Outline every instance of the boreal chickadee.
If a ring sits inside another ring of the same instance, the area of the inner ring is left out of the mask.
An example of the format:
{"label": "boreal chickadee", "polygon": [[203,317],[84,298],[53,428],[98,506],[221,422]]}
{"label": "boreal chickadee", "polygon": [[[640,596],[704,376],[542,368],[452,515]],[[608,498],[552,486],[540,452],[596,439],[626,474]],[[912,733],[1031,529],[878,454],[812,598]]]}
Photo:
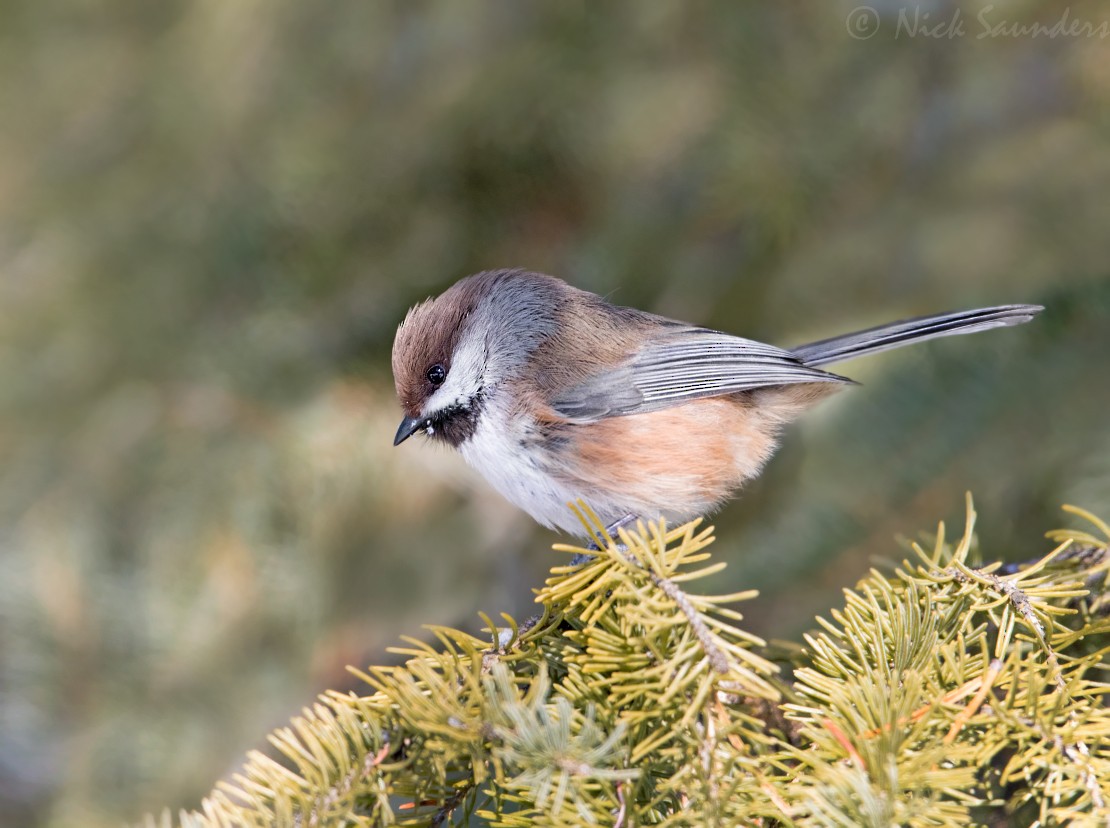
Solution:
{"label": "boreal chickadee", "polygon": [[396,446],[418,431],[454,446],[500,493],[543,525],[582,535],[585,531],[567,504],[581,498],[609,525],[630,516],[680,522],[711,512],[760,470],[774,451],[781,428],[810,406],[851,381],[822,369],[828,364],[934,338],[1026,323],[1043,308],[1033,305],[1008,305],[909,319],[787,350],[614,304],[551,276],[515,269],[485,271],[462,279],[439,296],[411,308],[396,335],[391,359],[396,387],[405,415],[393,441]]}

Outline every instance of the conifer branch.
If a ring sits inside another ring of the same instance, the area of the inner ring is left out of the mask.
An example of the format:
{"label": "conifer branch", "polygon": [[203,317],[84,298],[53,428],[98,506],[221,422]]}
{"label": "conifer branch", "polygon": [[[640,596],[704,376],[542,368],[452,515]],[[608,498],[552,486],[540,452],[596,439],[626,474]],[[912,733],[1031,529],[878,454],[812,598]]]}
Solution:
{"label": "conifer branch", "polygon": [[[752,594],[698,595],[687,584],[720,570],[706,552],[713,533],[696,525],[623,529],[618,542],[599,536],[599,551],[579,566],[557,567],[537,596],[543,611],[528,625],[484,617],[488,640],[443,627],[429,628],[430,640],[406,639],[403,665],[352,671],[368,686],[364,693],[328,693],[270,739],[278,758],[252,752],[240,773],[216,788],[197,812],[179,814],[180,826],[445,825],[738,825],[862,825],[959,826],[1005,818],[1019,824],[1110,823],[1110,712],[1104,702],[1110,686],[1099,680],[1110,646],[1105,587],[1110,527],[1076,509],[1096,530],[1053,533],[1056,549],[1012,572],[973,561],[974,510],[968,502],[968,521],[958,543],[948,544],[942,524],[930,550],[914,545],[914,556],[889,573],[871,570],[818,625],[789,664],[772,664],[733,606]],[[146,823],[168,828],[175,822],[165,814]]]}

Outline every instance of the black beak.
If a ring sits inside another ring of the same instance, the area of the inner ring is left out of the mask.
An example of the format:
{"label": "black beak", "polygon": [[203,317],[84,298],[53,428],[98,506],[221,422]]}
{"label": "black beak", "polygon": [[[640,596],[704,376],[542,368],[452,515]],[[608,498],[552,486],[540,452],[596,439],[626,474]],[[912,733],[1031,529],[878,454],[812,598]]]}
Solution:
{"label": "black beak", "polygon": [[396,433],[393,445],[395,446],[399,445],[411,436],[422,427],[424,421],[419,418],[405,417],[402,421]]}

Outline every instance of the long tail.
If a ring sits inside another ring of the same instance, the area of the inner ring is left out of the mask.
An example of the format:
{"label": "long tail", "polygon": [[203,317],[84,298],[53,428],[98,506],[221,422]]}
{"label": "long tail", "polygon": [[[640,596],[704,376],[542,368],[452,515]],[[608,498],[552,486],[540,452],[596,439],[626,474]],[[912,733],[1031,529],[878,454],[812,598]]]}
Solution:
{"label": "long tail", "polygon": [[853,333],[803,345],[791,350],[808,366],[815,367],[875,353],[938,337],[974,333],[992,328],[1025,324],[1044,308],[1036,305],[1005,305],[995,307],[939,314],[900,321]]}

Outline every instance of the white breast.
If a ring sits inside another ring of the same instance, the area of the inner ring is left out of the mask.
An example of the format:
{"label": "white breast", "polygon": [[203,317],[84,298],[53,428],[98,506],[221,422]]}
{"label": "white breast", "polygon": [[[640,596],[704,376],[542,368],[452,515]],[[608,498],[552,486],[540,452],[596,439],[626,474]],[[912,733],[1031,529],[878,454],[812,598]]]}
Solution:
{"label": "white breast", "polygon": [[537,454],[538,448],[528,446],[534,438],[534,423],[512,416],[498,403],[497,395],[490,395],[474,435],[458,447],[465,461],[479,472],[503,496],[544,526],[555,528],[577,535],[585,534],[582,525],[567,505],[584,495],[545,473],[541,465],[542,456]]}

